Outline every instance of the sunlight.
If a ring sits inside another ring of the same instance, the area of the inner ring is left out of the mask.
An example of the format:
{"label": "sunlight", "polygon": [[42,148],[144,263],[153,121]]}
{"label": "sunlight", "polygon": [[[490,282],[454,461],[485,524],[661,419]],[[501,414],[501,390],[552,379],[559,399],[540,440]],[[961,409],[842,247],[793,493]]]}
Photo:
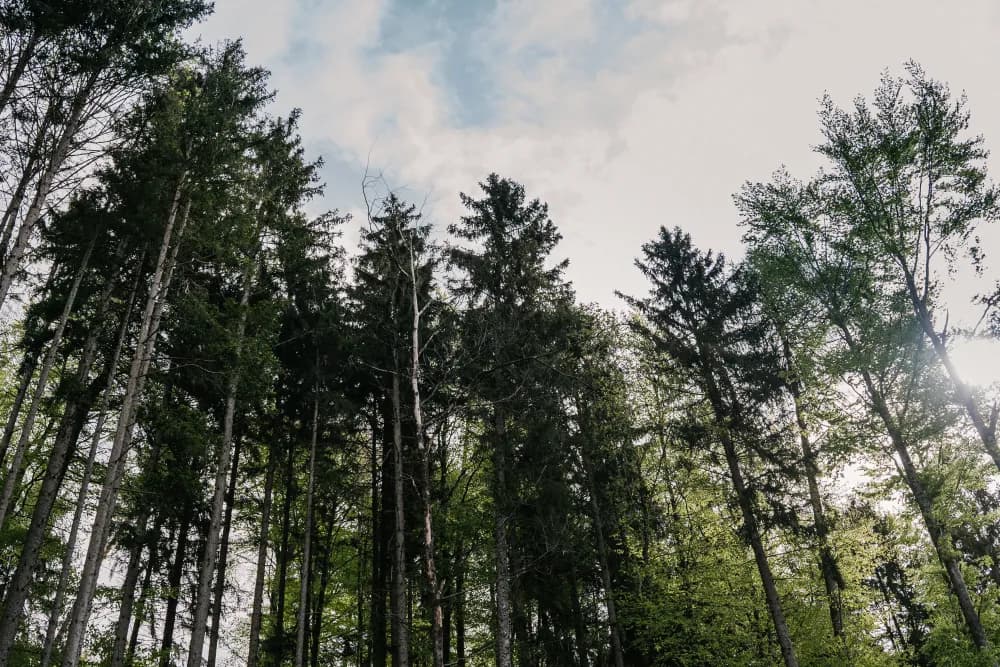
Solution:
{"label": "sunlight", "polygon": [[1000,381],[1000,339],[981,339],[964,340],[955,344],[951,351],[951,356],[964,382],[975,387],[987,387]]}

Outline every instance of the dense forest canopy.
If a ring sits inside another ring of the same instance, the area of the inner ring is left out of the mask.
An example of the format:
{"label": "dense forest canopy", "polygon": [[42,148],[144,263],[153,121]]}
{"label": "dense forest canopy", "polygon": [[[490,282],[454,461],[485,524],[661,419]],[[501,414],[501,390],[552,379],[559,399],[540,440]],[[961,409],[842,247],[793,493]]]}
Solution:
{"label": "dense forest canopy", "polygon": [[[240,42],[205,46],[184,40],[184,31],[211,11],[203,0],[0,0],[0,425],[0,665],[313,665],[401,666],[996,665],[1000,657],[1000,397],[996,387],[967,384],[953,354],[964,339],[1000,339],[1000,287],[958,304],[945,299],[956,272],[992,270],[980,233],[1000,215],[1000,198],[966,100],[912,62],[846,107],[824,97],[819,112],[821,170],[812,175],[781,171],[734,194],[747,253],[737,261],[696,245],[686,230],[654,219],[635,265],[649,281],[647,294],[623,294],[616,309],[580,303],[567,277],[556,212],[514,179],[488,172],[458,197],[465,214],[439,221],[368,174],[360,247],[347,253],[341,235],[347,215],[318,214],[321,164],[299,137],[300,110],[277,116],[267,71],[248,62]],[[973,328],[951,324],[950,308],[981,312]]]}

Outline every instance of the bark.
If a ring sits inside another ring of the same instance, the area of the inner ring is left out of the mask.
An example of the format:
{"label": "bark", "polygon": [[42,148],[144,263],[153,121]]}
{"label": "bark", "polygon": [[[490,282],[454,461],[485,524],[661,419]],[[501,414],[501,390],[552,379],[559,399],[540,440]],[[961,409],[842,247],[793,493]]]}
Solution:
{"label": "bark", "polygon": [[235,500],[242,440],[238,437],[235,442],[228,488],[225,501],[226,505],[219,559],[213,594],[212,627],[209,639],[208,667],[214,667],[216,663],[222,613],[222,603],[225,591],[226,573]]}
{"label": "bark", "polygon": [[330,564],[334,541],[335,527],[331,524],[328,529],[325,547],[320,567],[321,572],[319,588],[316,601],[313,607],[311,626],[311,632],[310,667],[319,667],[319,651],[323,625],[322,620],[325,607],[326,595],[331,573]]}
{"label": "bark", "polygon": [[394,371],[391,380],[391,394],[393,414],[393,478],[394,524],[392,544],[392,584],[391,591],[394,667],[407,667],[409,663],[409,647],[408,624],[405,615],[407,607],[406,598],[407,591],[405,541],[405,517],[402,442],[402,423],[399,373]]}
{"label": "bark", "polygon": [[[125,471],[134,427],[134,414],[138,399],[143,390],[147,372],[154,350],[161,316],[190,207],[189,201],[182,215],[178,216],[184,176],[182,176],[175,191],[150,285],[134,354],[131,362],[120,414],[112,445],[107,468],[91,531],[87,554],[80,576],[80,582],[71,617],[70,628],[62,667],[76,667],[80,660],[86,628],[92,607],[99,572],[110,531],[111,517],[116,507],[118,495]],[[177,218],[177,242],[171,243]]]}
{"label": "bark", "polygon": [[[111,667],[123,667],[125,663],[125,656],[130,627],[133,617],[135,590],[138,583],[142,568],[142,555],[147,545],[147,538],[145,534],[147,518],[144,516],[138,524],[140,533],[131,549],[125,577],[121,588],[122,592],[111,657]],[[159,525],[154,530],[159,531]]]}
{"label": "bark", "polygon": [[308,474],[303,553],[300,580],[300,594],[297,624],[295,667],[303,667],[305,661],[307,606],[310,577],[315,479],[315,468],[318,433],[319,398],[317,385],[314,395]]}
{"label": "bark", "polygon": [[[23,423],[20,434],[0,497],[0,529],[4,526],[15,489],[15,484],[20,474],[35,420],[41,407],[51,371],[58,354],[63,335],[70,316],[73,311],[80,286],[89,267],[89,262],[100,231],[95,232],[82,258],[45,356],[35,384],[33,396]],[[3,638],[0,636],[0,660],[10,650],[4,646]]]}
{"label": "bark", "polygon": [[[127,302],[126,310],[122,317],[117,340],[104,372],[106,383],[102,393],[87,458],[83,472],[65,552],[63,557],[55,599],[48,621],[42,659],[42,667],[49,667],[62,606],[73,565],[76,543],[89,491],[96,455],[107,417],[109,404],[116,382],[116,372],[127,335],[141,271],[137,271]],[[63,440],[57,439],[49,458],[49,463],[18,567],[12,580],[18,582],[16,590],[23,591],[17,599],[11,597],[6,602],[3,620],[8,621],[8,609],[15,610],[16,618],[20,617],[30,581],[37,565],[38,551],[42,542],[55,497],[68,464],[70,450],[77,440],[68,438]],[[96,351],[97,333],[96,329],[92,337]],[[9,620],[9,626],[16,625],[17,620]]]}
{"label": "bark", "polygon": [[217,557],[226,489],[232,451],[233,426],[239,381],[239,366],[246,326],[249,299],[255,264],[251,259],[244,272],[239,318],[235,334],[235,366],[228,384],[223,427],[223,432],[216,469],[210,524],[206,538],[204,559],[200,569],[196,604],[193,620],[187,664],[191,667],[201,667],[205,634],[209,610],[210,594]]}
{"label": "bark", "polygon": [[462,545],[459,544],[457,551],[455,581],[456,595],[455,603],[456,649],[456,667],[466,667],[466,658],[465,641],[466,637],[465,614],[465,590],[464,586],[465,556]]}
{"label": "bark", "polygon": [[411,358],[410,379],[413,404],[413,413],[416,445],[419,454],[422,478],[421,497],[423,508],[423,544],[426,580],[430,596],[431,621],[432,658],[434,667],[444,667],[444,646],[441,592],[436,570],[430,473],[431,459],[424,432],[422,405],[420,387],[421,365],[420,357],[421,351],[420,329],[422,312],[419,301],[418,278],[413,246],[411,237],[409,252],[412,319],[411,336]]}
{"label": "bark", "polygon": [[496,641],[497,663],[498,667],[513,667],[512,648],[511,578],[507,537],[506,518],[506,463],[505,450],[506,424],[504,415],[500,410],[495,408],[495,432],[497,439],[494,448],[495,487],[494,494],[494,539],[496,578],[495,587],[497,626]]}
{"label": "bark", "polygon": [[570,590],[572,611],[575,621],[575,631],[576,647],[579,664],[579,667],[588,667],[589,662],[586,638],[586,626],[580,602],[577,578],[575,564],[571,568]]}
{"label": "bark", "polygon": [[262,622],[262,613],[263,595],[265,582],[270,524],[270,515],[276,464],[276,459],[272,451],[268,456],[268,463],[265,479],[264,495],[261,512],[261,518],[253,599],[252,606],[247,667],[257,667],[259,652],[259,641]]}
{"label": "bark", "polygon": [[283,658],[285,631],[284,623],[288,565],[290,560],[291,506],[294,493],[294,448],[289,444],[284,473],[284,496],[283,500],[280,551],[278,560],[277,585],[277,600],[272,610],[274,620],[275,636],[277,640],[273,644],[275,653],[272,657],[274,662],[282,662]]}
{"label": "bark", "polygon": [[5,259],[8,253],[10,243],[19,213],[29,186],[37,171],[37,166],[42,157],[42,150],[49,131],[51,116],[51,107],[47,112],[30,148],[20,177],[13,194],[9,200],[0,224],[0,259]]}
{"label": "bark", "polygon": [[[136,620],[132,628],[125,656],[124,665],[135,665],[135,653],[143,618],[147,615],[147,608],[153,572],[158,569],[158,560],[154,549],[146,565],[139,599],[135,616]],[[150,621],[150,634],[153,634],[153,622]]]}

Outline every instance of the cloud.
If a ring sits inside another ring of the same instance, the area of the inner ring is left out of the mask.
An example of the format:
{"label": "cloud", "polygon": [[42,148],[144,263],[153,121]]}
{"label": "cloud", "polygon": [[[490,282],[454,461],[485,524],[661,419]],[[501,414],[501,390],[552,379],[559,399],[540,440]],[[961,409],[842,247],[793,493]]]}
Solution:
{"label": "cloud", "polygon": [[[278,59],[275,75],[279,106],[304,108],[304,135],[311,146],[335,147],[330,174],[345,182],[330,183],[330,206],[359,211],[361,173],[367,163],[385,171],[388,182],[414,201],[428,200],[428,219],[443,227],[459,215],[458,191],[475,192],[477,182],[493,170],[524,182],[530,194],[547,200],[565,239],[558,252],[571,258],[570,274],[582,298],[616,306],[613,289],[642,294],[646,285],[631,265],[641,246],[661,225],[686,227],[700,244],[740,254],[739,231],[731,196],[746,179],[763,180],[782,163],[805,177],[818,165],[809,147],[818,142],[817,99],[827,90],[842,104],[872,89],[884,67],[897,69],[910,57],[920,60],[931,74],[969,92],[975,128],[1000,142],[1000,89],[993,84],[1000,45],[994,38],[1000,11],[988,0],[970,0],[956,7],[927,0],[889,2],[772,0],[631,1],[499,2],[493,10],[433,0],[399,5],[382,0],[364,3],[314,2],[279,12],[277,37],[268,32],[270,21],[243,18],[215,32],[243,31],[253,60]],[[216,0],[221,17],[255,13],[237,0]]]}

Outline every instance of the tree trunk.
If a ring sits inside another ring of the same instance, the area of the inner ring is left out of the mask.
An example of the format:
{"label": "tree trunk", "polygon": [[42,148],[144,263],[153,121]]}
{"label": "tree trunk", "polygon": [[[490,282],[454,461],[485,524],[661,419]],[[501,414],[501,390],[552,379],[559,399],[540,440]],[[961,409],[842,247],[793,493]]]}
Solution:
{"label": "tree trunk", "polygon": [[261,512],[261,520],[258,547],[257,562],[252,606],[247,667],[257,667],[259,652],[259,641],[262,622],[262,611],[263,595],[266,576],[267,557],[270,527],[270,514],[272,502],[273,485],[277,460],[273,452],[269,452],[267,470],[265,476],[264,496]]}
{"label": "tree trunk", "polygon": [[251,258],[244,272],[239,318],[235,335],[235,369],[232,373],[228,384],[222,438],[220,445],[215,477],[210,524],[206,538],[204,560],[200,570],[196,605],[192,623],[191,637],[187,663],[188,667],[201,667],[205,632],[207,623],[212,582],[216,563],[226,489],[227,476],[229,472],[232,446],[233,426],[239,380],[239,366],[247,319],[248,304],[255,264]]}
{"label": "tree trunk", "polygon": [[494,496],[494,539],[496,578],[495,586],[497,625],[496,639],[497,663],[498,667],[513,667],[512,652],[511,580],[506,523],[507,518],[506,487],[506,458],[505,454],[506,423],[504,415],[498,408],[494,408],[496,442],[494,448],[495,485]]}
{"label": "tree trunk", "polygon": [[[87,459],[82,476],[73,518],[62,562],[55,600],[48,621],[41,667],[49,667],[58,624],[73,562],[82,517],[88,496],[96,455],[107,416],[109,403],[116,383],[117,369],[131,320],[141,270],[137,270],[135,281],[132,286],[113,351],[104,371],[106,382],[100,401],[97,418],[92,435]],[[57,439],[49,458],[48,466],[19,563],[12,581],[17,583],[10,590],[21,591],[16,599],[10,593],[5,605],[2,627],[16,626],[27,596],[28,587],[37,565],[38,551],[43,541],[52,507],[69,461],[69,453],[77,439]],[[98,329],[91,335],[96,349]],[[85,366],[81,360],[81,373]],[[3,659],[0,653],[0,664]]]}
{"label": "tree trunk", "polygon": [[615,606],[607,548],[604,533],[600,507],[597,496],[597,490],[592,467],[584,445],[580,451],[588,486],[588,494],[590,498],[590,505],[601,571],[602,582],[605,590],[605,603],[611,634],[611,643],[615,667],[624,667],[624,660],[621,639],[620,629]]}
{"label": "tree trunk", "polygon": [[[59,350],[66,326],[73,311],[80,286],[89,267],[89,262],[100,231],[96,230],[82,258],[45,356],[35,384],[33,396],[23,423],[21,427],[21,431],[0,497],[0,530],[4,526],[15,489],[15,484],[19,476],[36,417],[42,404],[49,377]],[[1,636],[0,638],[0,658],[6,654]]]}
{"label": "tree trunk", "polygon": [[0,270],[0,307],[5,302],[15,274],[21,266],[21,261],[28,248],[30,238],[42,215],[44,206],[53,186],[55,178],[69,154],[72,142],[83,123],[83,116],[86,105],[100,72],[93,71],[83,86],[75,95],[69,116],[47,166],[38,181],[35,195],[22,223],[13,247],[4,259],[2,270]]}
{"label": "tree trunk", "polygon": [[311,636],[310,667],[319,667],[319,651],[321,639],[323,622],[323,614],[325,607],[327,589],[329,585],[330,573],[330,563],[336,530],[331,516],[323,557],[320,565],[321,571],[319,588],[315,604],[314,603],[311,625]]}
{"label": "tree trunk", "polygon": [[394,526],[392,544],[392,586],[391,591],[394,667],[409,667],[409,641],[406,611],[408,606],[406,600],[407,587],[406,578],[405,533],[405,515],[404,494],[400,384],[398,372],[393,372],[391,380],[391,395],[393,415],[393,476]]}
{"label": "tree trunk", "polygon": [[176,619],[185,560],[187,552],[189,527],[193,517],[193,507],[189,501],[185,501],[184,514],[178,529],[177,542],[174,559],[168,574],[168,581],[167,604],[164,616],[164,627],[160,653],[160,667],[170,667],[174,664],[172,659],[173,641]]}
{"label": "tree trunk", "polygon": [[215,667],[217,656],[217,649],[220,636],[220,626],[222,618],[222,605],[225,589],[226,573],[237,482],[238,482],[238,470],[242,439],[236,437],[228,487],[225,501],[226,505],[219,559],[213,592],[212,625],[209,640],[208,667]]}
{"label": "tree trunk", "polygon": [[422,405],[420,387],[421,365],[420,357],[421,351],[420,329],[421,323],[421,309],[419,301],[418,280],[412,237],[409,249],[412,321],[411,334],[411,357],[410,380],[413,404],[413,413],[416,445],[419,454],[422,478],[421,483],[421,497],[423,508],[423,539],[425,571],[431,606],[431,628],[432,658],[434,667],[444,667],[444,652],[443,621],[441,601],[441,592],[436,571],[430,473],[431,457],[424,433]]}
{"label": "tree trunk", "polygon": [[39,162],[42,158],[42,149],[47,138],[52,116],[51,106],[47,111],[37,132],[31,148],[30,148],[20,177],[14,192],[9,200],[0,224],[0,260],[5,260],[9,251],[10,243],[20,210],[29,186],[36,174]]}
{"label": "tree trunk", "polygon": [[[136,536],[136,542],[130,550],[130,556],[126,571],[126,575],[121,587],[121,599],[118,619],[116,624],[111,659],[111,667],[124,667],[130,626],[133,618],[135,592],[143,566],[142,557],[150,537],[145,534],[148,517],[148,512],[144,512],[137,524],[139,535]],[[154,528],[154,533],[159,531],[160,527],[158,523]],[[155,549],[155,544],[150,544],[150,553]]]}
{"label": "tree trunk", "polygon": [[456,630],[455,634],[456,656],[456,667],[467,667],[466,658],[465,641],[466,637],[465,614],[465,590],[464,586],[465,556],[461,542],[457,549],[455,581],[455,622]]}
{"label": "tree trunk", "polygon": [[[307,605],[310,576],[315,478],[315,468],[318,433],[319,399],[319,388],[317,383],[314,392],[312,424],[308,470],[305,525],[302,564],[300,576],[300,592],[296,640],[295,667],[303,667],[305,659]],[[318,359],[316,371],[318,374]]]}
{"label": "tree trunk", "polygon": [[[988,649],[990,644],[965,582],[953,547],[950,532],[939,520],[934,513],[932,499],[923,484],[909,454],[909,449],[901,431],[891,413],[883,395],[876,386],[870,372],[866,367],[861,367],[860,373],[873,406],[888,434],[894,450],[899,457],[905,481],[910,489],[951,587],[957,599],[968,630],[976,646],[981,649]],[[844,336],[849,349],[856,352],[859,346],[845,323],[835,320],[835,324]]]}
{"label": "tree trunk", "polygon": [[0,93],[0,111],[6,108],[27,66],[34,54],[40,39],[40,32],[34,28],[17,57]]}
{"label": "tree trunk", "polygon": [[373,529],[371,624],[371,633],[372,643],[370,653],[372,667],[386,667],[388,650],[386,641],[387,629],[386,600],[388,589],[389,560],[390,529],[393,513],[392,491],[393,487],[391,480],[393,461],[391,441],[391,414],[386,401],[380,400],[383,427],[382,431],[381,466],[376,463],[377,441],[374,422],[372,447],[373,457],[373,512],[372,517]]}
{"label": "tree trunk", "polygon": [[810,504],[819,545],[820,568],[826,591],[833,634],[834,638],[841,638],[843,634],[843,618],[841,592],[842,583],[829,542],[829,531],[818,483],[819,473],[815,452],[813,451],[801,398],[802,383],[795,373],[796,366],[790,344],[782,335],[782,345],[787,369],[794,375],[787,385],[793,400],[797,428],[801,446]]}
{"label": "tree trunk", "polygon": [[28,388],[31,384],[40,354],[40,350],[32,345],[26,351],[23,359],[18,370],[19,375],[21,379],[9,413],[0,444],[0,465],[2,465],[6,457],[13,434],[16,429]]}
{"label": "tree trunk", "polygon": [[283,500],[280,551],[278,560],[277,583],[277,600],[271,612],[274,618],[275,636],[277,640],[273,645],[273,662],[279,663],[284,661],[285,630],[284,623],[288,565],[291,557],[289,544],[291,528],[291,508],[295,482],[294,461],[294,447],[289,444],[284,476],[284,496]]}
{"label": "tree trunk", "polygon": [[178,213],[184,180],[182,176],[175,191],[157,260],[149,288],[136,348],[131,362],[120,414],[109,458],[104,482],[96,511],[76,599],[71,616],[70,628],[62,667],[76,667],[79,662],[97,583],[98,576],[110,530],[111,518],[116,507],[118,494],[124,476],[134,423],[133,419],[137,402],[143,390],[147,370],[153,354],[158,331],[159,321],[168,291],[180,243],[190,208],[189,201],[177,227],[177,242],[171,244]]}
{"label": "tree trunk", "polygon": [[[147,608],[153,572],[158,569],[158,561],[155,550],[152,550],[151,556],[145,567],[145,572],[138,602],[136,606],[135,620],[129,639],[125,656],[124,665],[135,665],[135,653],[143,618],[147,616]],[[153,622],[150,623],[152,633]]]}

